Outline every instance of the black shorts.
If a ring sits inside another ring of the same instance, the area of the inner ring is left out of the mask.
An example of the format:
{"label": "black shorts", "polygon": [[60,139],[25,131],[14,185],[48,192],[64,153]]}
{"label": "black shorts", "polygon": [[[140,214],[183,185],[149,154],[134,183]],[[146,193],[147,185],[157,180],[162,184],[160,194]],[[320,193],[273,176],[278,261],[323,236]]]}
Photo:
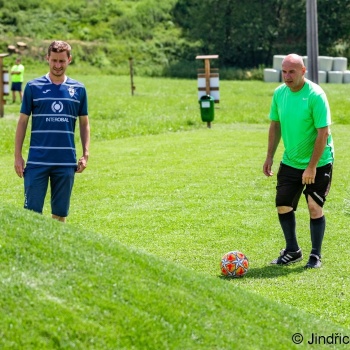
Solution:
{"label": "black shorts", "polygon": [[301,194],[304,193],[306,200],[309,194],[319,206],[323,207],[330,189],[332,177],[333,164],[331,163],[321,167],[318,167],[316,172],[315,183],[311,184],[303,185],[302,180],[303,169],[297,169],[281,163],[279,169],[277,176],[276,197],[276,206],[286,206],[293,207],[294,211],[296,211]]}
{"label": "black shorts", "polygon": [[11,87],[11,91],[20,91],[18,92],[22,91],[22,82],[12,82]]}

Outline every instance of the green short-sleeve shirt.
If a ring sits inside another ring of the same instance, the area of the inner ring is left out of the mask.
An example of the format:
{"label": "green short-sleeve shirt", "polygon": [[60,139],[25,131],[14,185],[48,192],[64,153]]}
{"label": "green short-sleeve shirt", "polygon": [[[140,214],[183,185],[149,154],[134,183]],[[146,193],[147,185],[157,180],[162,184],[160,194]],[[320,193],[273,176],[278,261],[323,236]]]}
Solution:
{"label": "green short-sleeve shirt", "polygon": [[[274,92],[269,116],[270,120],[280,122],[282,137],[285,149],[282,159],[282,163],[300,169],[306,169],[310,161],[312,155],[317,134],[317,129],[331,125],[331,114],[326,94],[320,86],[306,79],[302,89],[297,92],[292,92],[289,87],[284,84],[280,85]],[[317,166],[319,167],[334,162],[334,151],[332,135],[329,135],[326,146]]]}
{"label": "green short-sleeve shirt", "polygon": [[24,66],[21,64],[17,65],[15,65],[11,68],[11,72],[20,72],[20,74],[12,74],[11,77],[11,81],[14,82],[23,82],[24,76]]}

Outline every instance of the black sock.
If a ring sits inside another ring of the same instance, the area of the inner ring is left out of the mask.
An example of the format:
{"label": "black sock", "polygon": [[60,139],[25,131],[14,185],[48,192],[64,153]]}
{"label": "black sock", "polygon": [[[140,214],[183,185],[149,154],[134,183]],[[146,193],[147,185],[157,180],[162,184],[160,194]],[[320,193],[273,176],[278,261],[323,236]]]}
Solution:
{"label": "black sock", "polygon": [[321,248],[325,231],[326,221],[324,216],[321,217],[316,219],[311,219],[310,217],[310,228],[311,238],[312,248],[311,253],[320,256],[321,254]]}
{"label": "black sock", "polygon": [[284,214],[278,214],[280,224],[284,234],[286,243],[286,250],[291,252],[295,252],[299,250],[299,247],[297,242],[296,233],[296,225],[295,214],[293,210],[289,212]]}

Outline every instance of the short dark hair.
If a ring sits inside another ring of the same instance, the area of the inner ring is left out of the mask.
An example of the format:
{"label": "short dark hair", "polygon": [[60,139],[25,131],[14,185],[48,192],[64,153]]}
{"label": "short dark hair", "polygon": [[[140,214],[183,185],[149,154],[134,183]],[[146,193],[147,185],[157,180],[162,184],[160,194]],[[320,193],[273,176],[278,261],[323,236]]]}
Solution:
{"label": "short dark hair", "polygon": [[67,43],[63,41],[53,41],[50,45],[48,49],[48,56],[50,56],[51,52],[61,53],[62,52],[67,52],[68,59],[70,57],[71,53],[71,46]]}

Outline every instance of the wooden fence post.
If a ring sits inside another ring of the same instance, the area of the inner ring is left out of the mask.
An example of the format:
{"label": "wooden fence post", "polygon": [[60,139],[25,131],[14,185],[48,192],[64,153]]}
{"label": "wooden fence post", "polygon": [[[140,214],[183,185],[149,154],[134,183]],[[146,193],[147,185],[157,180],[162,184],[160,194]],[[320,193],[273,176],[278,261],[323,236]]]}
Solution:
{"label": "wooden fence post", "polygon": [[9,55],[9,53],[3,53],[1,54],[0,55],[0,118],[3,118],[4,116],[4,103],[5,105],[4,96],[4,79],[3,62],[3,58]]}
{"label": "wooden fence post", "polygon": [[[199,98],[204,95],[204,90],[206,95],[211,95],[214,99],[215,103],[219,103],[220,98],[219,97],[219,70],[216,68],[210,69],[210,59],[216,59],[220,56],[216,55],[201,55],[196,57],[196,59],[204,59],[204,69],[198,69],[198,96]],[[204,84],[202,83],[204,78]]]}

